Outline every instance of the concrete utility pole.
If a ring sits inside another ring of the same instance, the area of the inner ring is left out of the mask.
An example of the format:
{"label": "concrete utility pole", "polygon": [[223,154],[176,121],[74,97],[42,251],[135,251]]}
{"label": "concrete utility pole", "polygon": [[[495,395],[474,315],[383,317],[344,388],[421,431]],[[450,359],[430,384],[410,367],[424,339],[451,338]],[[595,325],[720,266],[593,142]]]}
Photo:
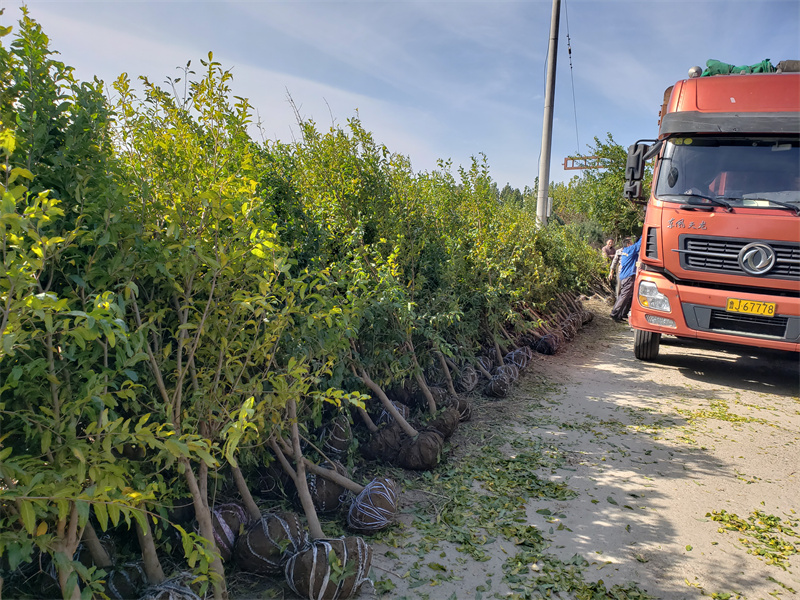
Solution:
{"label": "concrete utility pole", "polygon": [[547,220],[549,189],[551,148],[555,86],[560,9],[560,0],[553,0],[548,57],[545,94],[544,114],[537,200],[537,220],[540,225],[547,225]]}

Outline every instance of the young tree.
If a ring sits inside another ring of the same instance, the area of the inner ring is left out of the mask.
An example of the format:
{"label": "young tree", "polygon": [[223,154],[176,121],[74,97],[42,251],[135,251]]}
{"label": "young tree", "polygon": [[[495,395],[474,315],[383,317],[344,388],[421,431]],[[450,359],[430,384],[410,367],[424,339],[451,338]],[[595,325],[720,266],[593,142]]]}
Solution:
{"label": "young tree", "polygon": [[110,114],[98,83],[75,82],[70,68],[55,60],[40,26],[25,11],[10,49],[0,51],[0,69],[2,73],[0,149],[0,221],[3,269],[0,276],[0,471],[4,484],[0,489],[0,551],[12,568],[41,552],[52,557],[64,598],[80,597],[79,579],[93,586],[97,576],[73,558],[93,511],[102,527],[121,520],[145,522],[138,503],[154,494],[152,485],[136,486],[134,472],[119,455],[123,445],[154,442],[152,427],[123,418],[120,408],[136,396],[136,364],[141,359],[124,320],[125,301],[115,278],[125,267],[114,250],[133,228],[124,219],[124,198],[116,184],[110,132]]}

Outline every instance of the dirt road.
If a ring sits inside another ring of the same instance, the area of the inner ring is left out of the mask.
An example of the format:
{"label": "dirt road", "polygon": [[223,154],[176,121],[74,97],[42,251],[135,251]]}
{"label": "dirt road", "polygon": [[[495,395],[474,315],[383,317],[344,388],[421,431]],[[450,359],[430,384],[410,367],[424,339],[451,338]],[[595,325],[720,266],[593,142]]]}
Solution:
{"label": "dirt road", "polygon": [[596,301],[590,305],[597,315],[560,354],[536,359],[507,400],[495,401],[477,397],[473,421],[463,424],[452,439],[447,461],[434,472],[417,476],[394,472],[404,488],[401,524],[374,542],[375,590],[366,590],[365,597],[455,599],[577,597],[660,598],[800,598],[800,375],[797,355],[663,340],[658,363],[641,363],[632,356],[632,331],[609,320],[606,307]]}

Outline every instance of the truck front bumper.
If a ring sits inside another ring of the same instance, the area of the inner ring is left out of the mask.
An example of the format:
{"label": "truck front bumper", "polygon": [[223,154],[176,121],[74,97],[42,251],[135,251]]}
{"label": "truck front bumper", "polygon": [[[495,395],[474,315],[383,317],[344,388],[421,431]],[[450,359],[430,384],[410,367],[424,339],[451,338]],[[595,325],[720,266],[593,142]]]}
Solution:
{"label": "truck front bumper", "polygon": [[[753,293],[732,292],[705,287],[689,286],[673,283],[659,273],[641,271],[637,276],[630,316],[630,325],[637,329],[681,337],[694,338],[727,343],[800,352],[800,298]],[[770,316],[727,311],[730,298],[745,302],[774,304],[774,315]],[[657,288],[657,297],[653,297],[653,285]],[[639,293],[643,288],[647,295],[643,296]],[[670,307],[664,311],[667,300]]]}

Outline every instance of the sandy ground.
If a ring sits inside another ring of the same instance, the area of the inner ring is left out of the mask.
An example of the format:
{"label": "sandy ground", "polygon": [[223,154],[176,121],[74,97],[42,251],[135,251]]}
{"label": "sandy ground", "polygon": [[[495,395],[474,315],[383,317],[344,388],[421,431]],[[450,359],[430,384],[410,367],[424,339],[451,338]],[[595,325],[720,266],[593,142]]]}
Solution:
{"label": "sandy ground", "polygon": [[[628,597],[685,598],[800,598],[800,553],[800,489],[800,377],[797,354],[711,346],[695,342],[663,341],[658,363],[643,363],[632,357],[632,330],[607,318],[608,307],[596,300],[586,304],[597,316],[556,356],[538,357],[505,400],[475,399],[475,419],[462,425],[450,441],[448,464],[454,468],[468,468],[473,445],[497,443],[510,457],[524,445],[549,451],[555,460],[537,473],[552,483],[564,483],[574,496],[563,500],[526,498],[523,521],[537,528],[548,543],[546,559],[523,566],[522,574],[510,578],[503,565],[520,550],[519,542],[503,536],[489,537],[479,561],[450,539],[431,540],[421,528],[464,494],[503,495],[478,481],[447,498],[447,492],[436,495],[436,474],[410,476],[402,482],[404,491],[399,525],[373,545],[375,586],[365,586],[360,597],[452,599],[578,597],[568,584],[536,585],[537,577],[559,564],[554,580],[572,573],[570,565],[579,565],[581,582],[602,582],[601,590],[624,585]],[[711,517],[725,511],[746,521],[757,511],[779,518],[783,532],[770,531],[786,544],[780,566],[752,554],[758,547],[752,534],[727,529]],[[426,483],[427,492],[415,491],[417,483]]]}

